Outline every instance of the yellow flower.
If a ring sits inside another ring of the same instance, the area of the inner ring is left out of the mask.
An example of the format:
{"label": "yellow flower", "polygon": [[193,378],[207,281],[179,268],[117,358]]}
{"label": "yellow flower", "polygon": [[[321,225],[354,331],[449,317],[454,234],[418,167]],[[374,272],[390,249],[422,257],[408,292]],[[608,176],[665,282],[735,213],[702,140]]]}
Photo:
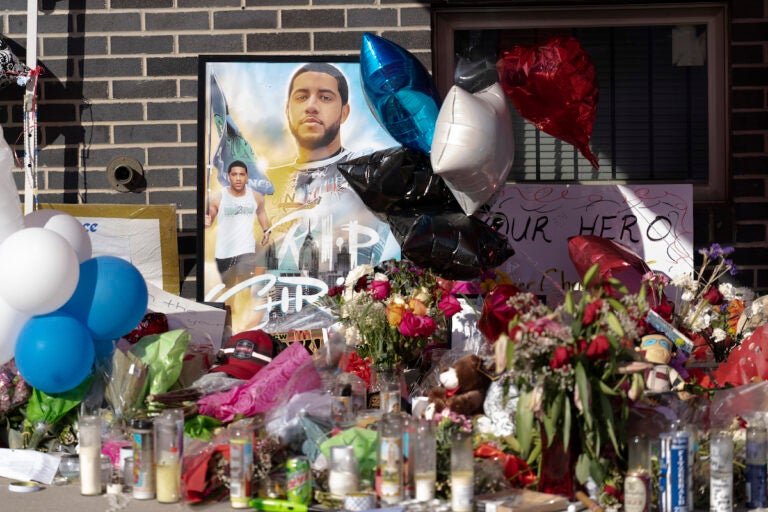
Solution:
{"label": "yellow flower", "polygon": [[403,315],[405,311],[405,304],[402,298],[397,297],[393,299],[389,306],[387,306],[386,311],[386,315],[389,325],[394,326],[398,326],[402,320]]}
{"label": "yellow flower", "polygon": [[408,303],[408,309],[412,311],[413,314],[420,316],[425,316],[428,310],[426,306],[423,301],[417,298],[411,298]]}
{"label": "yellow flower", "polygon": [[429,289],[424,286],[420,286],[414,295],[413,298],[420,301],[425,304],[430,302],[432,296]]}

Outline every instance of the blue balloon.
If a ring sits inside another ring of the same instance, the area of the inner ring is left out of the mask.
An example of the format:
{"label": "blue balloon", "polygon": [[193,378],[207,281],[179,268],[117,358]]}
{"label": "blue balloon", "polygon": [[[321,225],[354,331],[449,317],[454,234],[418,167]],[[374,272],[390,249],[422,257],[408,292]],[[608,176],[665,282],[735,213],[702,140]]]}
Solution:
{"label": "blue balloon", "polygon": [[365,98],[374,116],[393,138],[405,147],[426,153],[430,152],[437,118],[441,102],[437,90],[430,74],[417,58],[403,48],[385,39],[369,33],[364,33],[362,40],[360,59],[361,80]]}
{"label": "blue balloon", "polygon": [[146,311],[148,300],[148,292],[146,282],[137,268],[130,263],[120,258],[111,256],[100,256],[84,261],[80,266],[80,277],[75,291],[69,301],[59,309],[70,314],[85,324],[96,340],[110,340],[117,339],[128,333],[138,325]]}
{"label": "blue balloon", "polygon": [[31,318],[22,329],[17,338],[15,348],[15,356],[16,364],[22,377],[33,387],[50,394],[68,391],[79,385],[90,375],[95,355],[93,339],[88,329],[77,319],[63,312],[57,311],[52,313]]}
{"label": "blue balloon", "polygon": [[116,346],[115,340],[94,340],[95,356],[97,361],[110,360],[115,350]]}

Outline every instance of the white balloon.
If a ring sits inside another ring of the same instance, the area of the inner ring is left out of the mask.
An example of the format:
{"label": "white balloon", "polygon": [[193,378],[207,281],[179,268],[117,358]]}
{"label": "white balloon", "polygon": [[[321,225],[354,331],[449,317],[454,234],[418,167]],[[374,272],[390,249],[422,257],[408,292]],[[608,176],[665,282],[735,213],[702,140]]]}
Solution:
{"label": "white balloon", "polygon": [[13,359],[15,350],[16,341],[19,333],[32,315],[18,311],[7,304],[4,300],[0,299],[0,366]]}
{"label": "white balloon", "polygon": [[496,83],[487,88],[472,94],[455,85],[449,90],[438,115],[430,155],[433,172],[442,177],[467,215],[471,215],[490,200],[504,184],[511,168],[514,156],[514,143],[511,113],[506,98],[500,85]]}
{"label": "white balloon", "polygon": [[2,133],[2,127],[0,127],[0,244],[12,233],[24,227],[22,210],[18,190],[13,177],[12,171],[15,167],[13,152],[5,140]]}
{"label": "white balloon", "polygon": [[72,247],[61,235],[47,229],[34,227],[19,230],[9,236],[0,246],[0,297],[16,310],[33,315],[42,315],[56,310],[66,303],[72,295],[78,283],[80,271],[77,255]]}
{"label": "white balloon", "polygon": [[79,264],[92,257],[92,246],[90,237],[81,222],[71,215],[64,212],[50,209],[44,209],[35,211],[24,216],[24,223],[25,227],[38,227],[47,229],[57,233],[63,237],[72,247],[77,255]]}

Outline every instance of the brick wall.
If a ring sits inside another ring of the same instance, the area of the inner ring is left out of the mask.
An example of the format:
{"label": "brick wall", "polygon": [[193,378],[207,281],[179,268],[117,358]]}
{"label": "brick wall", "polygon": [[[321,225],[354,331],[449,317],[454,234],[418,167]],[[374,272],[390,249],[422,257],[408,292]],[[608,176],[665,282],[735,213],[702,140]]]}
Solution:
{"label": "brick wall", "polygon": [[732,2],[731,47],[732,74],[731,161],[731,194],[733,198],[733,239],[736,249],[735,260],[740,270],[739,279],[764,293],[768,290],[768,199],[768,0],[736,0]]}
{"label": "brick wall", "polygon": [[[197,54],[304,55],[358,54],[361,34],[370,30],[407,48],[430,68],[431,53],[429,1],[359,0],[43,0],[39,20],[39,61],[46,71],[39,88],[39,148],[40,202],[81,203],[175,204],[177,208],[183,296],[195,297],[197,94]],[[696,248],[714,241],[736,244],[742,282],[768,292],[768,202],[766,198],[768,164],[768,0],[732,0],[732,8],[732,203],[721,207],[696,206]],[[110,187],[103,170],[112,158],[123,155],[134,157],[144,165],[148,188],[142,193],[118,193]],[[0,32],[10,39],[16,54],[23,58],[26,41],[26,0],[4,0],[0,16]],[[16,143],[22,129],[22,88],[14,86],[0,90],[0,122],[10,143]],[[18,188],[23,189],[21,173],[17,173]]]}

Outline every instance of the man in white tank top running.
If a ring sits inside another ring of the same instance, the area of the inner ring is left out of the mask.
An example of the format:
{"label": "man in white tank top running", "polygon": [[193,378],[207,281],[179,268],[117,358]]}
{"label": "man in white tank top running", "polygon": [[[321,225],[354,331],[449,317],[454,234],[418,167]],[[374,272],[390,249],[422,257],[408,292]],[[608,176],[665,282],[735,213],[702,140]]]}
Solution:
{"label": "man in white tank top running", "polygon": [[246,163],[237,160],[228,165],[228,174],[230,185],[220,190],[211,197],[208,212],[205,217],[205,227],[209,228],[218,217],[218,228],[215,252],[217,267],[223,281],[229,288],[240,280],[256,275],[258,265],[254,232],[254,224],[257,219],[263,233],[261,245],[268,243],[270,235],[270,222],[265,208],[263,195],[247,187],[248,176]]}

